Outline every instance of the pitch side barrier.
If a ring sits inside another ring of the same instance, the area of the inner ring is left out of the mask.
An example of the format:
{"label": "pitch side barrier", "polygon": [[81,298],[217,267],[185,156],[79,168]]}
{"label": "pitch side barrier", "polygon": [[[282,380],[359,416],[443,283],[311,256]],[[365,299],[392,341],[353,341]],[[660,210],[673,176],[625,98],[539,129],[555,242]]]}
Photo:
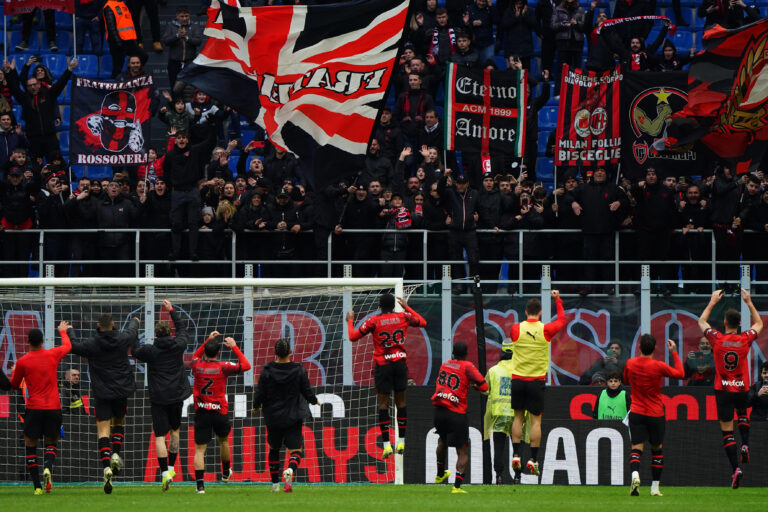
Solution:
{"label": "pitch side barrier", "polygon": [[[540,459],[543,474],[539,478],[523,474],[522,484],[593,485],[629,485],[626,457],[631,445],[627,429],[620,421],[597,421],[591,419],[592,405],[600,389],[592,387],[563,386],[547,388]],[[367,422],[351,421],[348,413],[361,392],[375,395],[372,387],[326,386],[318,389],[321,405],[312,409],[312,416],[304,425],[305,458],[296,476],[296,482],[316,484],[353,483],[389,483],[394,479],[394,461],[380,461],[381,441],[373,413]],[[715,417],[715,400],[711,388],[665,388],[667,425],[664,443],[665,467],[663,479],[665,485],[727,486],[730,482],[729,466],[721,447],[720,430]],[[234,481],[240,483],[269,483],[264,420],[251,413],[252,391],[239,381],[230,391],[231,415],[239,420],[231,435]],[[431,386],[413,386],[408,389],[409,419],[405,471],[405,483],[428,483],[434,481],[436,436],[432,427]],[[98,482],[100,465],[96,459],[96,437],[93,416],[86,414],[64,414],[65,437],[60,443],[57,482]],[[126,434],[125,467],[118,479],[123,482],[157,482],[159,478],[150,419],[149,401],[144,390],[140,390],[130,399]],[[19,462],[1,466],[0,482],[23,482],[26,478],[23,462],[24,448],[14,400],[6,395],[0,395],[0,459]],[[754,422],[752,426],[751,463],[746,466],[742,486],[762,486],[768,478],[768,446],[762,442],[768,435],[768,422]],[[478,419],[479,394],[471,392],[469,409],[471,462],[466,482],[482,484],[482,466],[492,461],[483,460],[481,426]],[[182,423],[179,460],[176,466],[179,481],[194,482],[193,459],[193,410],[189,399]],[[644,458],[640,478],[650,482],[649,458]],[[206,480],[214,480],[216,466],[209,464]],[[509,470],[512,458],[505,456]],[[448,465],[453,465],[455,455],[451,455]],[[511,484],[508,470],[504,480]]]}

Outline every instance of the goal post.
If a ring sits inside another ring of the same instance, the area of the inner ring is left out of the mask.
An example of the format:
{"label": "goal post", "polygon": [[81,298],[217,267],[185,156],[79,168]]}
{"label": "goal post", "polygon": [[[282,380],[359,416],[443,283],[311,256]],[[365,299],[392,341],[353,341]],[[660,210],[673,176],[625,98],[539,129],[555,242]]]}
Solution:
{"label": "goal post", "polygon": [[[235,338],[252,365],[252,370],[228,381],[229,415],[233,428],[230,441],[236,482],[269,482],[264,418],[251,412],[253,388],[262,366],[274,358],[273,347],[277,337],[289,338],[296,361],[302,363],[321,402],[304,424],[304,460],[295,481],[317,483],[402,483],[403,457],[381,460],[381,440],[376,418],[376,395],[373,386],[373,348],[368,337],[351,344],[344,315],[354,309],[356,326],[378,310],[378,299],[385,291],[407,299],[416,287],[404,286],[402,278],[342,278],[270,279],[246,278],[58,278],[0,279],[0,367],[7,371],[28,349],[26,334],[33,327],[44,331],[45,347],[61,344],[56,327],[62,319],[73,324],[75,341],[91,337],[100,314],[111,313],[117,330],[122,330],[132,316],[140,317],[139,343],[154,343],[154,323],[170,318],[160,305],[167,298],[192,325],[193,337],[185,353],[185,361],[213,329]],[[58,482],[96,482],[101,469],[96,456],[96,438],[87,361],[69,354],[59,366],[60,389],[76,388],[83,396],[83,409],[64,412],[65,438],[61,439],[55,473]],[[158,482],[145,364],[135,360],[136,391],[129,401],[124,449],[125,467],[116,482]],[[22,427],[16,413],[23,410],[23,400],[15,393],[0,396],[0,482],[24,482]],[[177,481],[193,481],[193,411],[191,397],[184,406],[179,457],[176,465]],[[217,479],[218,446],[211,442],[207,457],[207,480]],[[80,370],[81,382],[75,385],[65,374],[70,369]],[[233,354],[223,347],[221,357],[232,361]]]}

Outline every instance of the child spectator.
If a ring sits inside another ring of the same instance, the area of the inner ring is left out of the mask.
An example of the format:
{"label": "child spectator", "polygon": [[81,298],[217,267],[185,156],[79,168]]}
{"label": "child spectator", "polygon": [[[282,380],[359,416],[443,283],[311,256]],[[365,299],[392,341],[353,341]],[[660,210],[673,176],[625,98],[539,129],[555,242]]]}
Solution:
{"label": "child spectator", "polygon": [[622,420],[627,416],[631,403],[631,399],[627,391],[622,388],[622,382],[621,375],[617,372],[610,372],[607,377],[607,386],[599,395],[594,407],[593,418],[600,420]]}

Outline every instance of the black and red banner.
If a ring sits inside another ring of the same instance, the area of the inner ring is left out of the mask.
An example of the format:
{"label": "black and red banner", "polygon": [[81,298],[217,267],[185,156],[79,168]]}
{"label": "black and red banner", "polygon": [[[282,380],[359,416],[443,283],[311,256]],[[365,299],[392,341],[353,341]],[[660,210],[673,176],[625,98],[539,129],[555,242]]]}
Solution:
{"label": "black and red banner", "polygon": [[555,164],[573,166],[581,164],[602,166],[608,163],[618,163],[621,153],[620,112],[620,85],[622,77],[620,68],[601,74],[592,71],[584,72],[579,69],[571,69],[564,63],[561,79],[559,110],[556,137]]}
{"label": "black and red banner", "polygon": [[128,82],[110,82],[95,80],[78,76],[73,77],[70,129],[70,156],[72,164],[91,165],[135,165],[147,162],[146,141],[150,134],[150,101],[154,84],[150,74]]}
{"label": "black and red banner", "polygon": [[669,125],[674,114],[684,109],[688,100],[686,80],[687,72],[667,72],[661,73],[624,71],[622,83],[622,174],[632,179],[640,178],[648,167],[653,167],[662,175],[690,175],[701,171],[696,151],[690,150],[673,153],[665,151],[660,152],[652,145],[657,141],[666,137]]}
{"label": "black and red banner", "polygon": [[695,56],[688,73],[688,106],[673,118],[666,144],[666,148],[677,151],[698,142],[698,146],[720,158],[730,160],[735,164],[738,173],[744,173],[754,169],[760,164],[768,137],[768,94],[765,84],[768,74],[768,18],[736,29],[726,29],[718,25],[706,32],[703,39],[704,51]]}
{"label": "black and red banner", "polygon": [[523,157],[525,147],[526,81],[526,71],[522,70],[493,71],[488,69],[476,71],[450,62],[446,69],[445,132],[445,146],[447,150],[471,151],[484,154],[501,153],[517,157]]}
{"label": "black and red banner", "polygon": [[75,10],[75,4],[74,0],[6,0],[4,3],[4,14],[11,15],[28,13],[38,8],[43,10],[50,9],[74,14]]}

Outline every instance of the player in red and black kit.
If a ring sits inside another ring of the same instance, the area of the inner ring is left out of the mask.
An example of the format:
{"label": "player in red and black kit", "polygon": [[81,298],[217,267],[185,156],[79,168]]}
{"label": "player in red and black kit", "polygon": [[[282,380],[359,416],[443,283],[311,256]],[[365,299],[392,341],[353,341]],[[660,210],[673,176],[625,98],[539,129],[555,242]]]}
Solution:
{"label": "player in red and black kit", "polygon": [[652,483],[650,492],[651,496],[662,496],[659,487],[663,466],[663,440],[665,429],[665,413],[661,392],[662,380],[664,376],[680,379],[684,377],[684,368],[673,340],[667,340],[667,347],[673,359],[674,368],[652,358],[656,345],[656,338],[649,334],[643,334],[639,341],[641,356],[632,358],[626,362],[623,381],[630,386],[632,391],[632,401],[628,417],[632,452],[629,459],[631,475],[630,496],[638,496],[640,483],[639,473],[644,444],[648,440],[652,450]]}
{"label": "player in red and black kit", "polygon": [[379,303],[381,314],[372,316],[366,319],[358,331],[354,327],[354,312],[348,312],[346,316],[350,341],[356,341],[368,334],[372,333],[374,348],[373,356],[375,361],[374,381],[377,392],[379,415],[379,425],[384,443],[382,458],[387,459],[393,452],[390,441],[389,431],[391,421],[389,411],[391,394],[394,390],[397,415],[398,437],[396,447],[397,453],[403,453],[407,423],[406,394],[408,379],[407,357],[404,345],[408,326],[425,327],[427,322],[401,298],[396,299],[404,311],[394,313],[395,299],[393,295],[386,293],[381,296]]}
{"label": "player in red and black kit", "polygon": [[738,464],[733,425],[734,409],[737,414],[742,443],[741,450],[741,463],[749,462],[749,451],[748,447],[750,426],[747,410],[749,405],[748,394],[750,385],[749,376],[749,360],[748,355],[752,343],[762,330],[763,324],[747,290],[741,289],[741,297],[750,310],[753,323],[750,329],[740,334],[738,332],[741,321],[741,314],[734,308],[727,309],[724,314],[725,334],[712,329],[708,322],[712,309],[722,298],[725,293],[721,290],[714,291],[698,322],[700,328],[712,345],[715,367],[714,387],[718,413],[723,439],[723,445],[732,467],[732,489],[738,489],[743,473]]}
{"label": "player in red and black kit", "polygon": [[204,494],[205,451],[214,431],[219,440],[222,472],[221,480],[226,483],[231,479],[233,472],[230,465],[231,455],[228,437],[231,427],[228,417],[228,403],[226,391],[227,377],[250,370],[251,364],[237,346],[235,340],[230,337],[225,338],[224,345],[232,350],[238,359],[237,363],[218,361],[221,344],[216,338],[221,334],[217,331],[213,331],[205,342],[195,351],[190,365],[194,378],[193,394],[195,410],[195,444],[194,467],[198,494]]}
{"label": "player in red and black kit", "polygon": [[466,413],[469,387],[473,386],[479,391],[484,392],[488,390],[488,385],[484,378],[472,363],[466,360],[468,349],[466,342],[458,341],[453,345],[453,358],[441,365],[436,382],[436,390],[432,398],[434,409],[434,426],[439,437],[438,445],[436,450],[437,472],[435,483],[442,483],[449,477],[450,471],[445,469],[449,447],[455,447],[457,452],[456,474],[452,493],[466,493],[461,487],[469,458],[468,453],[469,428]]}
{"label": "player in red and black kit", "polygon": [[62,346],[49,349],[43,349],[43,333],[38,329],[29,330],[28,337],[30,351],[17,361],[10,382],[12,388],[19,388],[23,380],[26,384],[29,397],[24,418],[24,431],[26,463],[29,474],[34,486],[34,495],[43,495],[37,459],[37,445],[39,437],[44,437],[45,446],[43,479],[46,492],[50,492],[52,485],[52,472],[57,452],[57,446],[62,423],[62,414],[57,379],[57,367],[62,358],[71,351],[71,343],[67,331],[72,326],[63,320],[58,327],[62,340]]}

